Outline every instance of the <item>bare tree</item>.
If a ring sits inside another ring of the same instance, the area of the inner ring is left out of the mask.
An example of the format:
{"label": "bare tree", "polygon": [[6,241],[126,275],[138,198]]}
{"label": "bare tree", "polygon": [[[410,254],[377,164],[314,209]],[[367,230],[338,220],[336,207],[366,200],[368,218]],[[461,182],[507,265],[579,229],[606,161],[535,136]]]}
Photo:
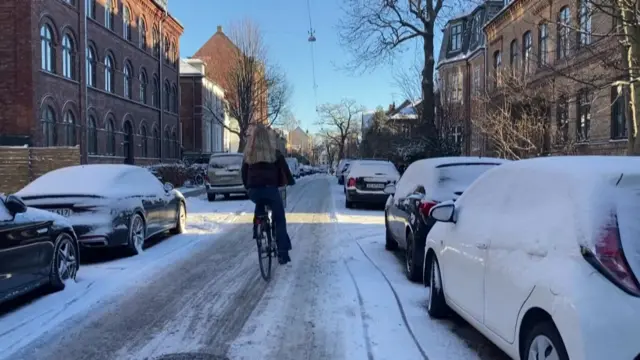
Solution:
{"label": "bare tree", "polygon": [[359,122],[361,118],[361,113],[365,110],[353,100],[346,99],[337,104],[324,104],[319,106],[318,111],[320,118],[318,125],[322,126],[321,134],[325,137],[333,140],[338,147],[338,153],[339,159],[344,158],[347,141],[351,139],[355,133],[356,137],[359,126]]}
{"label": "bare tree", "polygon": [[344,10],[345,15],[340,24],[340,36],[341,42],[353,55],[352,69],[369,69],[391,60],[398,51],[402,51],[403,46],[414,40],[422,40],[422,62],[420,92],[423,103],[421,114],[422,130],[426,139],[432,139],[436,136],[434,106],[434,68],[435,64],[434,51],[434,39],[437,21],[446,4],[441,0],[345,0]]}
{"label": "bare tree", "polygon": [[229,33],[230,40],[236,45],[231,61],[231,66],[224,77],[223,86],[227,103],[227,110],[229,117],[238,124],[227,124],[213,108],[206,104],[202,105],[205,111],[211,113],[217,121],[232,133],[238,135],[239,139],[238,151],[243,151],[251,126],[258,123],[273,125],[286,108],[291,95],[292,89],[283,71],[277,66],[270,62],[259,27],[249,19],[233,24]]}
{"label": "bare tree", "polygon": [[361,156],[369,158],[383,158],[390,159],[394,157],[397,143],[406,140],[396,130],[388,119],[386,114],[380,106],[371,117],[370,123],[364,132],[362,141],[360,144],[360,152]]}

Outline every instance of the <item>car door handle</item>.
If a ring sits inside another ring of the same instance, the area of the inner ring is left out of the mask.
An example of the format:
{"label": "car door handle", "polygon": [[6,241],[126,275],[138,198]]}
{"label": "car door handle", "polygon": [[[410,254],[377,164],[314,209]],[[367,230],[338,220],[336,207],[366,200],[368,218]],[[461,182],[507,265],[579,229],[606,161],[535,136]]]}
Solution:
{"label": "car door handle", "polygon": [[477,244],[476,242],[476,247],[483,250],[488,248],[488,244],[480,242],[478,242]]}

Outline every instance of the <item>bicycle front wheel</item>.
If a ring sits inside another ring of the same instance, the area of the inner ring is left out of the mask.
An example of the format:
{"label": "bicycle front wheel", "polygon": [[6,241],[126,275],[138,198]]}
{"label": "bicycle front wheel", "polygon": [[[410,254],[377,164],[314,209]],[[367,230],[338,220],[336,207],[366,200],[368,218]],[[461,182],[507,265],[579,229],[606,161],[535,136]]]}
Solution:
{"label": "bicycle front wheel", "polygon": [[270,229],[266,229],[261,226],[260,232],[257,241],[258,252],[261,275],[266,282],[270,280],[273,255],[272,245],[273,243],[272,235]]}

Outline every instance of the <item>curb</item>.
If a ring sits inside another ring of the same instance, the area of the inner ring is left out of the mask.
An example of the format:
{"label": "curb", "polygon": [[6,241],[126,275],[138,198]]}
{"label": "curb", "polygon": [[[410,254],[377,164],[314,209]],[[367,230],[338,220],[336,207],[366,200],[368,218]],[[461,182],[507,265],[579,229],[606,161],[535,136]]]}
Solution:
{"label": "curb", "polygon": [[185,198],[194,197],[200,196],[206,192],[206,189],[203,187],[198,187],[200,188],[185,189],[184,191],[180,191],[183,195]]}

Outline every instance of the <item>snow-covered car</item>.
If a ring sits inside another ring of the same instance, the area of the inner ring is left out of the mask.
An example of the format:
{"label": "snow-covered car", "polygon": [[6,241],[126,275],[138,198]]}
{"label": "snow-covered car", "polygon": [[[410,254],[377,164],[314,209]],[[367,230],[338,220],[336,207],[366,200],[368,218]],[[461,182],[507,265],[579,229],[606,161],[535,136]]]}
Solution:
{"label": "snow-covered car", "polygon": [[212,155],[209,162],[208,177],[208,181],[205,185],[208,201],[215,201],[217,194],[221,194],[227,199],[233,194],[238,194],[247,195],[247,189],[244,187],[241,170],[243,161],[243,153],[219,153]]}
{"label": "snow-covered car", "polygon": [[300,165],[298,159],[294,157],[288,157],[285,159],[294,178],[299,178],[300,174]]}
{"label": "snow-covered car", "polygon": [[145,240],[157,234],[167,231],[174,233],[181,233],[185,230],[187,213],[185,197],[170,184],[163,184],[147,170],[138,166],[109,164],[95,164],[66,167],[49,172],[39,177],[16,193],[29,206],[56,213],[65,217],[73,227],[81,247],[126,247],[133,255],[142,252]]}
{"label": "snow-covered car", "polygon": [[358,160],[353,162],[345,176],[345,207],[352,208],[355,204],[364,203],[375,205],[380,205],[384,204],[388,196],[384,191],[385,187],[389,184],[394,184],[401,177],[394,165],[390,161],[378,160]]}
{"label": "snow-covered car", "polygon": [[354,160],[350,159],[341,159],[338,164],[336,168],[335,174],[338,180],[338,185],[343,185],[345,180],[344,176],[344,172],[349,169],[350,163]]}
{"label": "snow-covered car", "polygon": [[582,157],[552,157],[510,162],[488,171],[472,184],[458,200],[441,203],[432,208],[430,214],[437,222],[428,235],[425,255],[426,281],[431,287],[428,300],[428,313],[438,319],[452,309],[514,359],[554,359],[565,360],[638,359],[640,355],[640,282],[640,222],[640,157]]}
{"label": "snow-covered car", "polygon": [[397,184],[391,184],[384,189],[385,193],[389,195],[385,207],[385,225],[386,249],[392,251],[402,248],[405,253],[405,273],[410,281],[422,281],[423,269],[424,247],[426,236],[435,222],[428,215],[431,208],[436,204],[443,201],[457,199],[473,181],[485,172],[505,162],[501,159],[481,157],[444,157],[424,159],[415,161],[405,170]]}
{"label": "snow-covered car", "polygon": [[11,195],[7,196],[0,194],[0,303],[4,302],[26,293],[37,287],[48,285],[54,290],[63,290],[66,282],[74,279],[80,266],[79,257],[79,248],[73,228],[63,217],[56,214],[28,207],[19,197]]}

